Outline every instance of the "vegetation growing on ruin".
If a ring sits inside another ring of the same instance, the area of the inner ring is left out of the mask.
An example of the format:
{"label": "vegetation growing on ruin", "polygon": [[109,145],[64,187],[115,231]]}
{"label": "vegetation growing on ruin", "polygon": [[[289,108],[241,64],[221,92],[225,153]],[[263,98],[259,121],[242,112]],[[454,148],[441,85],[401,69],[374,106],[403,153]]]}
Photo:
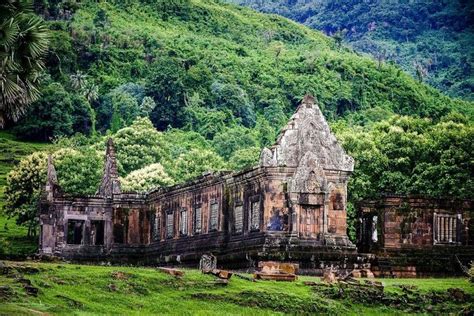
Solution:
{"label": "vegetation growing on ruin", "polygon": [[329,1],[316,0],[300,1],[276,0],[272,1],[252,0],[227,0],[230,2],[243,4],[264,12],[279,14],[331,35],[339,42],[345,43],[360,52],[370,53],[376,60],[395,62],[418,79],[427,82],[445,92],[449,95],[474,100],[474,55],[472,49],[474,45],[473,24],[474,18],[472,1],[459,0],[445,1],[380,1],[376,0],[364,1],[357,0]]}
{"label": "vegetation growing on ruin", "polygon": [[[404,313],[427,312],[445,314],[473,310],[472,299],[474,289],[467,279],[385,279],[381,280],[385,287],[382,300],[372,298],[369,290],[359,294],[347,288],[341,292],[338,286],[323,286],[316,277],[301,277],[294,283],[267,281],[251,282],[233,276],[227,286],[215,284],[215,278],[195,270],[186,270],[184,278],[178,279],[151,268],[84,266],[56,263],[20,263],[4,262],[2,268],[0,298],[0,314],[16,313],[29,314],[37,313],[60,314],[186,314],[211,315],[234,314],[258,314],[269,315],[289,313],[315,314],[334,314],[393,315],[393,313]],[[304,284],[305,281],[312,281],[321,285],[313,287]]]}

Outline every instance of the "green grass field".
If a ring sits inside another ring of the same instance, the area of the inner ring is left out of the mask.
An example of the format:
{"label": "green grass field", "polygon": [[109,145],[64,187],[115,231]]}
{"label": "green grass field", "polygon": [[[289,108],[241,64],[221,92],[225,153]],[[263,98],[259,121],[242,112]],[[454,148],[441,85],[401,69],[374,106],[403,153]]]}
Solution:
{"label": "green grass field", "polygon": [[[414,313],[413,309],[408,309],[409,303],[398,306],[386,307],[386,298],[361,303],[352,298],[331,298],[317,287],[305,285],[304,281],[321,282],[317,277],[300,277],[296,282],[250,281],[232,277],[228,285],[215,285],[216,277],[201,274],[198,270],[185,270],[185,276],[179,279],[151,268],[76,265],[60,263],[22,263],[4,262],[5,266],[18,265],[22,266],[7,273],[5,267],[0,278],[0,314],[124,314],[224,315],[249,314],[253,315],[294,314],[386,315]],[[445,293],[451,288],[460,289],[466,295],[474,296],[474,286],[464,278],[451,279],[383,279],[386,296],[397,297],[402,295],[400,285],[416,286],[421,299],[419,312],[426,312],[425,307],[437,313],[461,312],[471,309],[474,305],[468,301],[458,302]],[[39,291],[36,296],[27,294],[24,284],[29,283]],[[438,303],[427,303],[423,301],[427,297],[437,297]],[[338,288],[326,286],[323,288]]]}
{"label": "green grass field", "polygon": [[46,149],[51,144],[27,142],[17,140],[11,133],[4,131],[0,131],[0,255],[4,254],[13,255],[27,255],[35,252],[37,243],[35,238],[26,238],[27,230],[25,227],[17,226],[14,219],[8,219],[3,211],[3,206],[5,202],[4,194],[7,176],[8,172],[19,162],[21,158],[36,151]]}
{"label": "green grass field", "polygon": [[[338,298],[329,297],[325,290],[339,288],[326,286],[321,291],[319,286],[306,286],[303,281],[313,281],[320,284],[319,277],[300,277],[296,282],[250,281],[232,277],[228,285],[217,285],[213,276],[201,274],[198,270],[185,270],[184,278],[177,278],[150,268],[73,265],[61,263],[23,263],[3,262],[7,266],[20,266],[15,269],[3,269],[3,273],[0,277],[0,314],[169,314],[182,315],[283,314],[290,313],[313,314],[317,313],[350,315],[359,314],[398,314],[430,311],[431,307],[436,313],[469,311],[474,306],[469,297],[462,302],[458,302],[447,294],[450,288],[460,289],[465,296],[474,296],[474,286],[465,279],[383,279],[385,298],[368,302],[346,297]],[[387,297],[402,297],[401,285],[410,288],[415,284],[417,295],[422,298],[419,303],[420,309],[410,307],[410,303],[397,305],[387,303]],[[36,296],[27,293],[25,285],[31,282],[31,286],[38,289]],[[437,303],[425,302],[426,297],[436,297]]]}

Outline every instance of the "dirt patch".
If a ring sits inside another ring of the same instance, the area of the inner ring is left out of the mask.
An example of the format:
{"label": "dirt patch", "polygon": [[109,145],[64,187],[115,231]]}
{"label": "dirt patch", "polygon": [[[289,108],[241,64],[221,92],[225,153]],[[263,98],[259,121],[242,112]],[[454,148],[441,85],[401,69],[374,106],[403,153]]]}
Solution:
{"label": "dirt patch", "polygon": [[13,288],[9,286],[5,285],[4,286],[0,286],[0,301],[6,301],[16,296],[16,294]]}
{"label": "dirt patch", "polygon": [[119,271],[115,271],[111,273],[112,278],[116,279],[117,280],[128,280],[132,275],[128,273]]}
{"label": "dirt patch", "polygon": [[11,276],[17,274],[28,274],[26,275],[35,274],[41,272],[41,269],[38,268],[33,266],[27,265],[20,263],[8,263],[0,261],[0,274],[2,275]]}
{"label": "dirt patch", "polygon": [[22,277],[18,278],[15,280],[22,285],[28,295],[37,297],[39,290],[37,287],[33,286],[30,280]]}

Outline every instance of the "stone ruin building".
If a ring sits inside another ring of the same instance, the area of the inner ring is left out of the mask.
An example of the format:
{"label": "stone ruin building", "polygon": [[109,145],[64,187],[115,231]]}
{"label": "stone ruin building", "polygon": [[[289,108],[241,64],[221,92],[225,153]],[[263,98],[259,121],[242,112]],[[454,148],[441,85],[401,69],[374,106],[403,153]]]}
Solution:
{"label": "stone ruin building", "polygon": [[332,133],[319,108],[311,97],[307,96],[280,134],[274,146],[263,149],[258,166],[244,171],[231,173],[208,173],[193,181],[171,187],[152,190],[145,194],[122,192],[119,180],[113,142],[108,139],[103,179],[95,196],[70,197],[62,194],[52,161],[48,162],[48,178],[40,213],[40,253],[71,259],[104,260],[147,263],[197,263],[202,254],[211,253],[218,257],[218,262],[233,265],[247,264],[263,259],[289,260],[313,262],[314,266],[321,261],[338,259],[343,254],[355,254],[355,247],[349,240],[346,233],[347,182],[353,170],[354,162],[345,152]]}
{"label": "stone ruin building", "polygon": [[376,275],[389,276],[411,277],[427,275],[442,275],[459,273],[462,266],[468,266],[474,259],[474,237],[473,202],[469,200],[458,200],[446,198],[429,198],[421,196],[410,196],[386,195],[375,201],[365,201],[359,206],[357,232],[357,248],[362,253],[371,253],[376,255],[376,260],[372,264],[372,270]]}
{"label": "stone ruin building", "polygon": [[[327,267],[347,269],[378,264],[377,257],[359,254],[347,235],[347,183],[354,167],[354,160],[347,155],[332,133],[318,106],[312,97],[306,96],[281,133],[273,146],[262,150],[259,164],[253,168],[238,172],[208,173],[193,181],[171,187],[155,189],[143,194],[121,191],[113,141],[108,139],[103,177],[96,196],[67,196],[61,192],[52,160],[48,159],[48,176],[40,210],[40,230],[39,253],[46,256],[56,256],[71,260],[102,261],[155,265],[174,264],[196,266],[203,254],[211,254],[217,257],[219,266],[234,268],[255,267],[259,261],[272,260],[300,263],[301,270],[316,273]],[[400,249],[405,244],[406,235],[395,233],[401,219],[392,214],[393,207],[385,207],[383,202],[366,205],[360,213],[358,244],[362,252],[370,252],[392,246],[392,250]],[[418,235],[428,235],[433,231],[428,228],[432,219],[429,214],[409,223],[413,232],[408,239],[420,249],[431,243],[442,243],[436,232],[434,241]],[[469,222],[469,212],[449,217]],[[373,225],[375,212],[386,219]],[[375,245],[374,228],[380,236],[377,240],[385,243]],[[463,234],[455,237],[456,242],[465,243]],[[444,219],[440,213],[433,217],[436,223]],[[466,209],[473,210],[470,203]],[[382,269],[374,268],[382,274]]]}

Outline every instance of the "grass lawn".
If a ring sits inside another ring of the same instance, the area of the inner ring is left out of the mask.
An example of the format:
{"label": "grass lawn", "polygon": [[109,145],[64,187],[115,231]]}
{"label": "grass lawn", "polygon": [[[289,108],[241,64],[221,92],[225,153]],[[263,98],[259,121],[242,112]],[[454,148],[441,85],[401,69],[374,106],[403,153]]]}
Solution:
{"label": "grass lawn", "polygon": [[47,148],[51,144],[30,142],[26,142],[18,140],[10,133],[6,131],[0,131],[0,255],[27,255],[35,252],[37,242],[36,238],[26,238],[27,230],[25,227],[17,226],[14,219],[8,219],[3,212],[3,206],[5,203],[4,191],[5,191],[6,180],[8,172],[19,162],[21,158],[36,151],[43,150]]}
{"label": "grass lawn", "polygon": [[[347,297],[339,298],[331,298],[317,287],[305,285],[303,281],[321,282],[317,277],[300,277],[295,283],[267,281],[251,282],[233,276],[227,286],[214,284],[216,277],[201,274],[198,270],[185,270],[185,275],[181,280],[151,268],[112,266],[94,266],[57,263],[23,263],[3,262],[7,265],[20,265],[20,267],[0,275],[0,310],[0,314],[128,314],[222,315],[248,314],[253,315],[296,314],[385,315],[404,314],[408,311],[404,305],[388,307],[383,301],[360,302]],[[469,301],[457,302],[445,293],[451,288],[458,288],[466,295],[474,295],[474,286],[462,277],[450,279],[382,279],[386,292],[396,295],[401,290],[400,285],[416,285],[418,294],[423,297],[435,294],[444,299],[434,305],[434,312],[461,312],[474,306]],[[29,283],[38,290],[37,296],[27,294],[25,287]],[[338,288],[326,286],[323,288]]]}

